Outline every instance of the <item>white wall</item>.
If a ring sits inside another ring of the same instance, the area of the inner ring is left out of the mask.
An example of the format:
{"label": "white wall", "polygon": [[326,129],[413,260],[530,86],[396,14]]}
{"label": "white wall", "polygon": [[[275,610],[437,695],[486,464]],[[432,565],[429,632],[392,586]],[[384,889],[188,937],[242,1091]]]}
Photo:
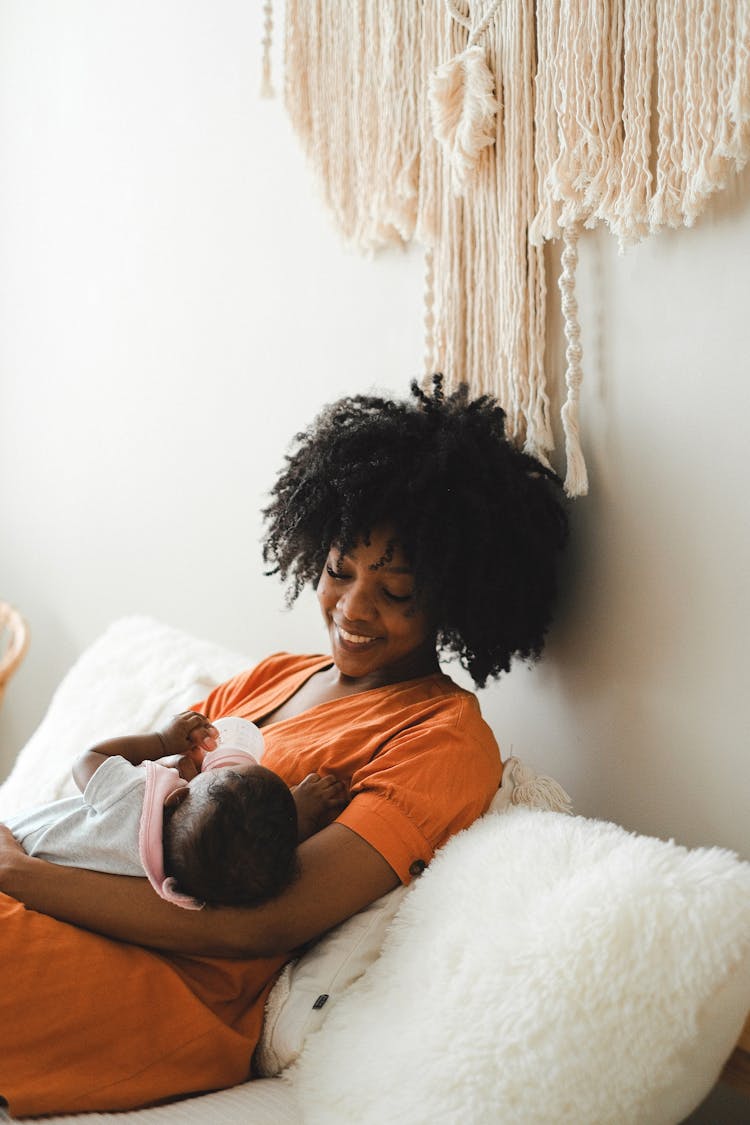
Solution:
{"label": "white wall", "polygon": [[[259,101],[260,6],[234,0],[65,0],[0,0],[0,596],[15,603],[32,623],[32,647],[0,710],[0,766],[5,768],[41,716],[57,681],[82,649],[116,616],[142,611],[250,653],[323,644],[312,597],[288,615],[274,580],[261,575],[259,510],[289,438],[326,400],[375,385],[402,393],[421,364],[421,256],[418,250],[366,260],[342,249],[278,101]],[[545,660],[534,671],[521,667],[481,698],[503,746],[557,776],[572,791],[578,811],[688,843],[721,843],[747,854],[749,690],[744,660],[750,565],[746,445],[748,430],[750,177],[691,231],[669,232],[621,257],[606,234],[588,236],[582,246],[579,289],[587,372],[582,415],[592,484],[590,497],[576,503],[565,602]],[[557,322],[552,316],[550,357],[556,363]]]}

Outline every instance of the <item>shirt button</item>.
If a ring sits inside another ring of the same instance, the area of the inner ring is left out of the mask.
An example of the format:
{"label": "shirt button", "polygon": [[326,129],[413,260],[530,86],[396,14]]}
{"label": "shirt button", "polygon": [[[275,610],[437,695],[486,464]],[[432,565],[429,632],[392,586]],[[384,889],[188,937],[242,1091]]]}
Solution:
{"label": "shirt button", "polygon": [[416,877],[422,874],[427,864],[422,859],[417,859],[409,866],[409,873],[412,877]]}

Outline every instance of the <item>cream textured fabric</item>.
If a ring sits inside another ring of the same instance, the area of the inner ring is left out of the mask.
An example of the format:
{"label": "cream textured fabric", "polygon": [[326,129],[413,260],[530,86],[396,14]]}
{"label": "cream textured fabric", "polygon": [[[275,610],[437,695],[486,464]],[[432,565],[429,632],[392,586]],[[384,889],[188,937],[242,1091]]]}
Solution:
{"label": "cream textured fabric", "polygon": [[498,396],[507,413],[511,433],[544,460],[553,448],[552,422],[544,368],[546,281],[542,247],[545,240],[566,239],[561,280],[567,365],[563,411],[569,495],[588,489],[578,425],[578,398],[582,369],[574,285],[577,241],[581,229],[605,223],[624,246],[666,226],[692,225],[708,201],[747,160],[750,149],[750,0],[470,0],[286,0],[284,100],[343,236],[364,250],[417,238],[427,248],[425,375],[441,369],[449,379]]}
{"label": "cream textured fabric", "polygon": [[122,1112],[55,1115],[42,1118],[12,1118],[0,1107],[0,1122],[26,1122],[30,1125],[104,1125],[302,1125],[303,1115],[290,1082],[282,1077],[254,1081],[214,1093],[185,1099],[168,1104]]}

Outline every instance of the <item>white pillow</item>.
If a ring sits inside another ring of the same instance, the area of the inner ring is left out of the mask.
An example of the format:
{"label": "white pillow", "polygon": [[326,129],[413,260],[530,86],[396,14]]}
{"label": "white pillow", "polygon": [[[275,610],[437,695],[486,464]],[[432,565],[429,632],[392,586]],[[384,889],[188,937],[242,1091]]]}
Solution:
{"label": "white pillow", "polygon": [[[319,1029],[351,985],[362,976],[378,958],[388,929],[412,883],[408,888],[400,886],[329,932],[299,959],[288,964],[275,984],[267,1002],[262,1036],[255,1055],[254,1066],[259,1074],[269,1076],[280,1074],[297,1059],[309,1034]],[[552,778],[540,776],[516,757],[506,760],[501,786],[491,805],[493,811],[500,812],[515,805],[570,811],[570,797]]]}
{"label": "white pillow", "polygon": [[206,695],[213,686],[253,663],[248,658],[144,616],[118,619],[82,654],[57,688],[43,721],[19,755],[10,776],[0,788],[0,817],[77,792],[70,772],[73,759],[96,741],[122,734],[139,733],[156,729],[170,717]]}
{"label": "white pillow", "polygon": [[522,808],[512,808],[502,815],[490,814],[446,845],[406,898],[390,928],[381,956],[340,1001],[320,1030],[311,1035],[291,1075],[310,1124],[354,1120],[365,1125],[397,1120],[416,1125],[462,1121],[530,1125],[668,1125],[682,1120],[709,1092],[738,1036],[750,1004],[750,865],[719,849],[688,850],[663,841],[632,835],[615,825]]}

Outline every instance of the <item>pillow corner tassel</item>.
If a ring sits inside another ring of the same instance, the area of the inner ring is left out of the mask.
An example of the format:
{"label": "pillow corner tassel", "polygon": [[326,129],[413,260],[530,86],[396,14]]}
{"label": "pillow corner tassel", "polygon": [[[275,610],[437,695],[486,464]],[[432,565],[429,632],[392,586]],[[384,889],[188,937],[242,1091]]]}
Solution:
{"label": "pillow corner tassel", "polygon": [[572,815],[573,809],[572,799],[563,787],[554,779],[546,775],[539,775],[530,767],[513,756],[505,762],[505,770],[508,774],[511,788],[510,804],[517,807],[521,806]]}

